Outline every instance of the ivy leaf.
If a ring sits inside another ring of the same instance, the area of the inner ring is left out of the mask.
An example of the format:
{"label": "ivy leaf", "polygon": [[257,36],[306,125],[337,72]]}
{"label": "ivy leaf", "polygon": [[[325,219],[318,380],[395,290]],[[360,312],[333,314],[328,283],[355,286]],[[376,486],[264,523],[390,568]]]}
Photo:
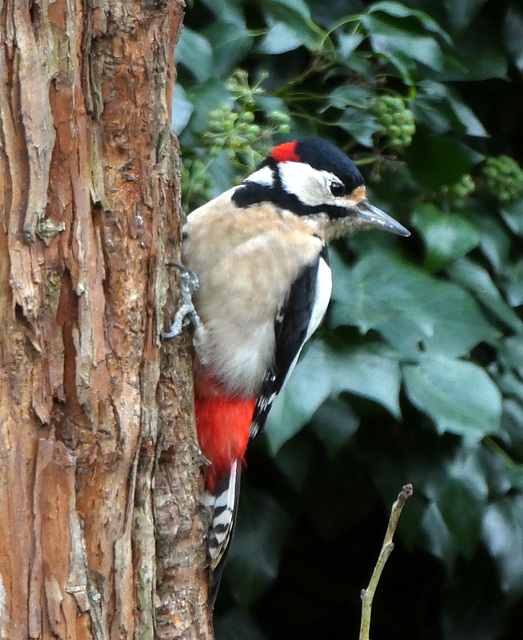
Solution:
{"label": "ivy leaf", "polygon": [[513,58],[514,63],[521,72],[523,69],[523,12],[520,7],[513,5],[508,9],[504,23],[503,30],[504,41]]}
{"label": "ivy leaf", "polygon": [[379,344],[370,344],[365,346],[353,347],[346,347],[332,352],[331,360],[332,370],[332,387],[335,392],[347,391],[375,401],[385,407],[393,416],[400,417],[399,399],[400,381],[400,373],[399,366],[390,350]]}
{"label": "ivy leaf", "polygon": [[258,52],[275,55],[291,51],[304,45],[313,51],[323,44],[325,35],[321,28],[311,20],[310,12],[305,2],[301,0],[268,0],[263,3],[262,10],[269,30],[258,47]]}
{"label": "ivy leaf", "polygon": [[267,33],[257,48],[257,52],[266,54],[277,55],[291,51],[305,44],[306,38],[303,34],[296,31],[283,22],[272,22]]}
{"label": "ivy leaf", "polygon": [[485,512],[482,535],[483,541],[495,561],[499,571],[501,588],[506,592],[519,594],[523,592],[523,496],[510,496],[490,505]]}
{"label": "ivy leaf", "polygon": [[[451,185],[458,181],[463,175],[468,173],[483,159],[482,155],[454,140],[434,135],[427,135],[417,134],[413,139],[413,143],[405,152],[413,176],[422,186],[432,190],[445,185]],[[448,162],[451,157],[453,162]],[[426,171],[429,166],[431,171]]]}
{"label": "ivy leaf", "polygon": [[436,501],[443,519],[453,539],[456,550],[464,555],[470,561],[476,550],[480,538],[482,517],[486,506],[489,490],[484,471],[479,461],[478,454],[478,448],[474,448],[469,456],[459,455],[447,465],[444,476],[438,483],[433,485],[433,497]]}
{"label": "ivy leaf", "polygon": [[436,33],[449,43],[452,41],[449,36],[432,17],[422,11],[408,7],[398,2],[390,1],[382,1],[374,4],[369,7],[368,12],[382,12],[397,18],[414,18],[419,21],[425,30]]}
{"label": "ivy leaf", "polygon": [[479,301],[483,304],[496,316],[509,327],[515,331],[520,331],[523,327],[522,321],[512,307],[510,307],[500,294],[499,290],[495,285],[490,275],[486,269],[466,258],[462,258],[448,268],[448,272],[454,282],[458,283],[476,295]]}
{"label": "ivy leaf", "polygon": [[458,258],[463,256],[480,243],[480,233],[472,223],[457,214],[447,214],[434,205],[426,203],[419,206],[413,211],[412,222],[420,231],[424,240],[427,250],[425,265],[429,271],[438,271]]}
{"label": "ivy leaf", "polygon": [[381,126],[376,118],[369,114],[353,108],[346,108],[342,116],[336,122],[337,125],[349,133],[357,142],[366,147],[373,147],[372,135],[380,130]]}
{"label": "ivy leaf", "polygon": [[431,356],[421,359],[418,365],[405,365],[403,369],[406,392],[412,403],[432,418],[439,433],[450,432],[460,435],[470,441],[480,440],[486,435],[499,433],[502,407],[500,391],[485,371],[475,364],[442,356]]}
{"label": "ivy leaf", "polygon": [[213,76],[214,59],[211,45],[205,37],[184,26],[180,35],[176,49],[176,61],[186,67],[195,77],[200,84]]}
{"label": "ivy leaf", "polygon": [[480,121],[473,112],[460,97],[457,93],[443,83],[426,79],[418,83],[418,94],[413,104],[413,109],[417,121],[426,125],[435,133],[439,132],[445,133],[452,129],[457,130],[472,136],[483,137],[488,137],[488,134]]}
{"label": "ivy leaf", "polygon": [[507,225],[513,232],[523,238],[523,198],[518,200],[504,206],[501,210],[501,214]]}
{"label": "ivy leaf", "polygon": [[449,571],[453,568],[455,560],[456,552],[451,533],[436,503],[432,502],[426,508],[420,520],[420,531],[421,543],[424,548],[435,556],[441,559]]}
{"label": "ivy leaf", "polygon": [[323,443],[329,455],[334,458],[339,451],[354,434],[360,423],[359,417],[353,412],[350,406],[342,397],[336,399],[332,398],[327,399],[316,412],[313,417],[311,423],[311,427],[318,440]]}
{"label": "ivy leaf", "polygon": [[460,0],[459,4],[451,0],[445,0],[444,4],[447,11],[447,17],[451,25],[456,29],[461,30],[469,26],[482,7],[486,2],[486,0]]}
{"label": "ivy leaf", "polygon": [[481,341],[495,340],[500,333],[486,320],[472,296],[457,285],[439,280],[408,264],[391,252],[383,250],[365,255],[353,268],[349,268],[333,253],[332,258],[334,277],[331,323],[335,326],[346,325],[357,326],[363,334],[373,330],[380,332],[393,348],[409,359],[417,360],[423,352],[457,357],[467,355],[471,349]]}
{"label": "ivy leaf", "polygon": [[335,88],[329,95],[329,101],[332,106],[338,109],[342,110],[348,107],[354,107],[358,109],[366,109],[374,95],[369,90],[364,87],[353,85],[343,85]]}
{"label": "ivy leaf", "polygon": [[337,395],[343,391],[352,393],[375,401],[385,407],[393,416],[400,417],[399,400],[400,378],[399,366],[389,350],[380,344],[355,347],[332,348],[317,339],[307,349],[299,361],[291,377],[275,402],[267,420],[266,436],[272,456],[292,437],[309,422],[315,413],[331,394]]}
{"label": "ivy leaf", "polygon": [[264,0],[265,8],[276,13],[276,14],[281,16],[286,15],[290,15],[284,10],[289,10],[299,15],[303,21],[307,22],[311,20],[310,10],[307,4],[304,0]]}
{"label": "ivy leaf", "polygon": [[436,71],[441,69],[444,64],[444,55],[436,39],[430,36],[414,32],[400,27],[398,21],[383,18],[372,14],[362,16],[362,25],[367,31],[372,48],[375,52],[383,54],[386,58],[389,54],[400,53],[423,64]]}
{"label": "ivy leaf", "polygon": [[300,359],[288,382],[274,403],[268,418],[265,431],[270,451],[273,455],[310,420],[314,413],[328,397],[332,391],[331,373],[332,355],[321,341],[314,341],[307,349]]}
{"label": "ivy leaf", "polygon": [[245,57],[250,51],[254,41],[254,37],[252,33],[241,24],[219,21],[217,21],[204,32],[213,49],[215,61],[213,71],[214,77],[225,77],[231,73]]}
{"label": "ivy leaf", "polygon": [[194,110],[194,106],[191,101],[187,97],[183,88],[180,84],[176,84],[174,92],[172,110],[172,124],[173,128],[177,134],[180,134],[187,125]]}
{"label": "ivy leaf", "polygon": [[236,24],[241,26],[245,26],[245,20],[241,6],[241,3],[229,0],[201,0],[207,7],[218,19],[230,24]]}

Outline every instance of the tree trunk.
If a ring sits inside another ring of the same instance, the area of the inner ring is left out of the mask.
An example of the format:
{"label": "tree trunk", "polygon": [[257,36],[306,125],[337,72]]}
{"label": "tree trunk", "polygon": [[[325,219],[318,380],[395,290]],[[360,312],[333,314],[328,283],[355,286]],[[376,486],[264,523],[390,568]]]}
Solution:
{"label": "tree trunk", "polygon": [[[179,154],[169,126],[174,78],[173,52],[183,14],[182,0],[5,0],[0,3],[0,323],[3,334],[0,343],[0,639],[210,638],[204,548],[205,519],[199,505],[200,457],[194,434],[189,338],[183,335],[162,347],[163,313],[176,272],[166,264],[179,256]],[[171,318],[175,300],[169,299]]]}

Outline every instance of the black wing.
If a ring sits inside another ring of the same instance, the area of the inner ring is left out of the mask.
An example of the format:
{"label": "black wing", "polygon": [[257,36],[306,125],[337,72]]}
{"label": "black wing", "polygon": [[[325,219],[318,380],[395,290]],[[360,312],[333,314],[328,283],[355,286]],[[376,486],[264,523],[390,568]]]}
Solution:
{"label": "black wing", "polygon": [[269,412],[274,401],[284,385],[295,365],[298,357],[306,341],[310,336],[309,330],[315,307],[318,301],[318,286],[322,285],[318,280],[319,267],[322,260],[328,265],[328,254],[327,247],[323,247],[317,261],[305,269],[294,282],[284,303],[279,311],[275,320],[275,357],[273,365],[267,374],[255,406],[250,435],[252,439],[264,426]]}

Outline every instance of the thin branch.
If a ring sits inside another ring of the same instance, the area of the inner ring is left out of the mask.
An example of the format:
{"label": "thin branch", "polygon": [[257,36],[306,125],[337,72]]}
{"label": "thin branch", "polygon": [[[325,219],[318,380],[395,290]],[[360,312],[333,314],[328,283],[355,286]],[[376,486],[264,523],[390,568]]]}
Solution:
{"label": "thin branch", "polygon": [[413,493],[413,486],[407,483],[403,488],[398,497],[397,501],[393,504],[389,521],[383,544],[375,567],[367,589],[363,589],[361,593],[362,605],[362,613],[359,640],[369,640],[371,614],[373,598],[381,576],[384,567],[394,547],[393,538],[404,505],[407,500]]}

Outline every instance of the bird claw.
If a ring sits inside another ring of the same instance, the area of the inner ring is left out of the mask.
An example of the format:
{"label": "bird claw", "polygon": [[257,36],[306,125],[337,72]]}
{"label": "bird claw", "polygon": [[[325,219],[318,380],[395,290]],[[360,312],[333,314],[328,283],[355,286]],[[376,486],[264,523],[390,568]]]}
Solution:
{"label": "bird claw", "polygon": [[172,266],[176,266],[179,270],[180,294],[181,292],[182,305],[178,310],[175,316],[173,323],[168,332],[162,334],[163,339],[169,339],[179,335],[185,326],[191,322],[197,330],[202,324],[194,306],[192,300],[192,295],[199,289],[199,283],[196,274],[188,269],[180,263],[171,263]]}

